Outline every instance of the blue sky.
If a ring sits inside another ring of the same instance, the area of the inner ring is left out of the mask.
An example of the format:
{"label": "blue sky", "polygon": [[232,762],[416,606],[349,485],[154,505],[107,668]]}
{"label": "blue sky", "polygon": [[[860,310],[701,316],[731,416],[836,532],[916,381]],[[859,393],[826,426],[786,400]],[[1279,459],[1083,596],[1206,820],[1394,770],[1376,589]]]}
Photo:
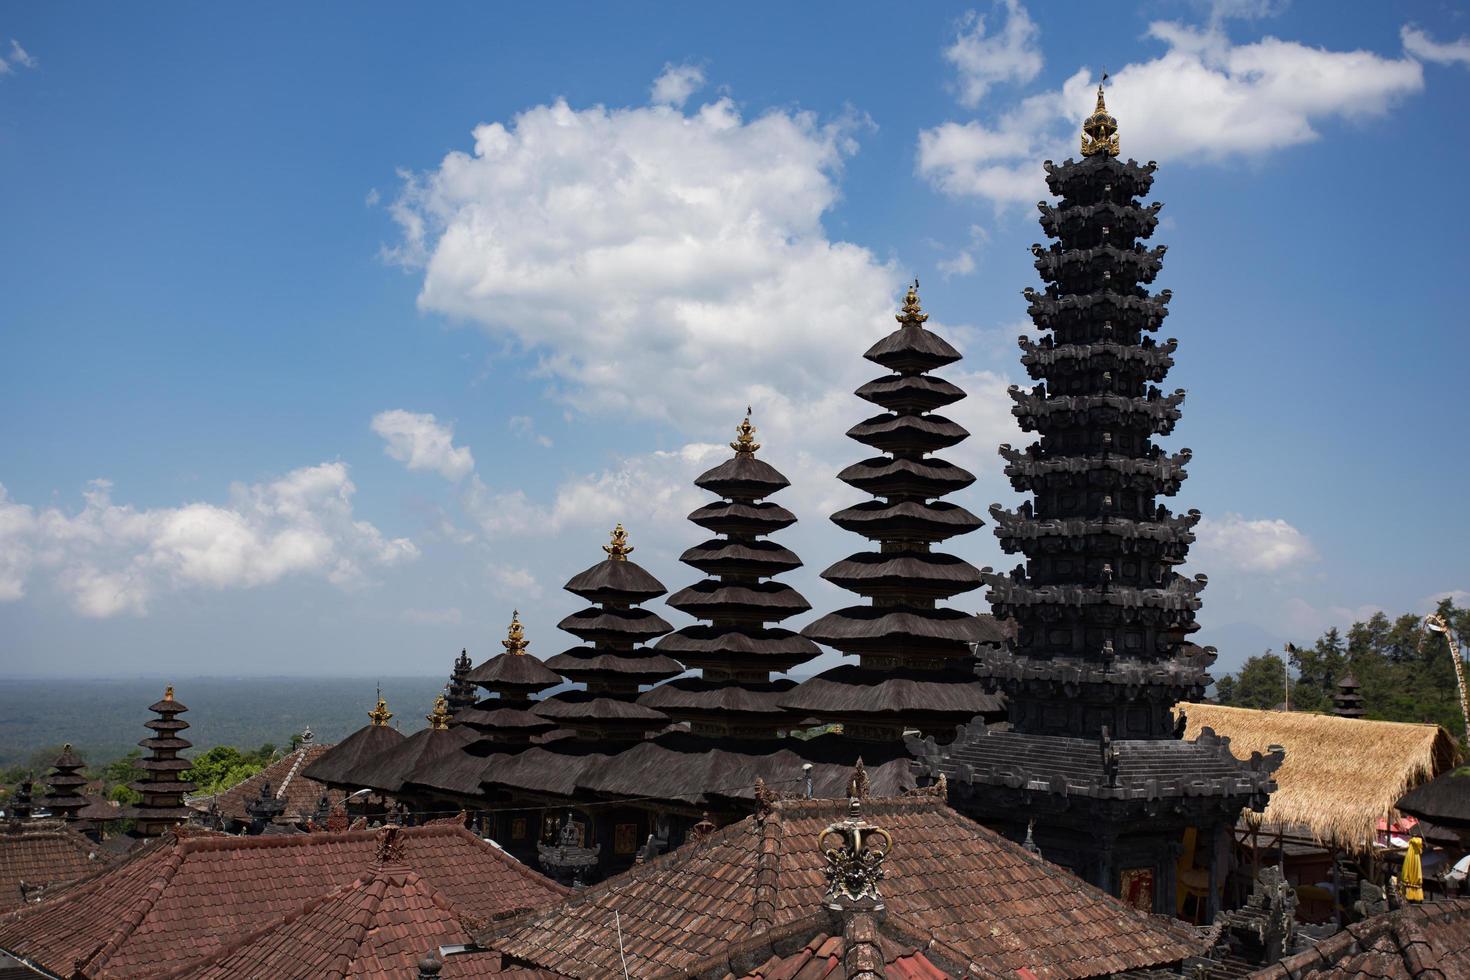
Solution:
{"label": "blue sky", "polygon": [[[825,519],[857,495],[832,476],[863,453],[841,433],[867,413],[850,390],[876,372],[859,355],[884,330],[906,280],[918,275],[932,322],[968,354],[949,375],[972,394],[954,414],[975,436],[946,455],[981,478],[958,498],[977,512],[1019,499],[1001,477],[997,443],[1025,441],[1009,422],[1006,385],[1023,381],[1014,340],[1023,322],[1043,158],[1069,155],[1103,69],[1127,156],[1157,160],[1171,313],[1162,334],[1181,340],[1172,383],[1190,392],[1170,447],[1195,452],[1178,505],[1207,515],[1188,570],[1210,575],[1201,621],[1224,666],[1371,611],[1424,609],[1436,594],[1470,591],[1463,444],[1467,201],[1457,184],[1467,149],[1470,47],[1467,4],[1151,3],[1136,5],[747,5],[736,8],[341,4],[251,6],[10,4],[0,15],[0,568],[0,675],[443,673],[460,647],[488,657],[516,606],[543,657],[573,644],[553,624],[578,605],[560,584],[596,559],[614,521],[627,523],[642,561],[673,591],[696,577],[676,556],[702,536],[683,516],[703,499],[688,480],[716,460],[749,402],[769,458],[794,481],[781,499],[802,521],[782,537],[809,565],[792,579],[821,612],[848,600],[814,574],[861,545]],[[1012,566],[986,527],[951,548],[977,565]]]}

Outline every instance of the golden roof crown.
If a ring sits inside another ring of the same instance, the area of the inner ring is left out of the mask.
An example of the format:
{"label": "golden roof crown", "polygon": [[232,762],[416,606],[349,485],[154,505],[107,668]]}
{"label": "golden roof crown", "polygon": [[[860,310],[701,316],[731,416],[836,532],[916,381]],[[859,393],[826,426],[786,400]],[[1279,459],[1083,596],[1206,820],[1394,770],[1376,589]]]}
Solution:
{"label": "golden roof crown", "polygon": [[620,522],[610,534],[611,541],[609,545],[602,546],[607,555],[609,560],[622,561],[627,560],[627,556],[636,548],[627,544],[627,533]]}
{"label": "golden roof crown", "polygon": [[1084,122],[1081,140],[1081,152],[1084,157],[1103,154],[1115,157],[1120,153],[1117,120],[1108,113],[1105,102],[1103,86],[1101,82],[1098,87],[1095,110]]}
{"label": "golden roof crown", "polygon": [[907,291],[901,313],[896,315],[896,319],[899,323],[907,325],[909,324],[918,325],[928,320],[928,314],[922,313],[918,292],[919,282],[916,278]]}
{"label": "golden roof crown", "polygon": [[174,687],[171,685],[167,685],[163,698],[164,701],[171,701],[175,700],[174,691]]}
{"label": "golden roof crown", "polygon": [[442,694],[437,697],[432,710],[430,714],[425,717],[430,723],[431,730],[447,730],[452,715],[447,706],[447,698]]}
{"label": "golden roof crown", "polygon": [[748,406],[744,420],[737,427],[737,439],[728,445],[739,455],[752,455],[761,448],[760,444],[754,440],[754,435],[758,430],[750,423],[751,410]]}
{"label": "golden roof crown", "polygon": [[529,644],[524,635],[524,628],[518,618],[518,610],[516,610],[509,625],[506,639],[501,642],[507,654],[518,655],[524,655]]}
{"label": "golden roof crown", "polygon": [[375,709],[369,712],[369,717],[373,726],[378,727],[386,726],[387,722],[393,717],[393,713],[389,711],[385,699],[379,695]]}

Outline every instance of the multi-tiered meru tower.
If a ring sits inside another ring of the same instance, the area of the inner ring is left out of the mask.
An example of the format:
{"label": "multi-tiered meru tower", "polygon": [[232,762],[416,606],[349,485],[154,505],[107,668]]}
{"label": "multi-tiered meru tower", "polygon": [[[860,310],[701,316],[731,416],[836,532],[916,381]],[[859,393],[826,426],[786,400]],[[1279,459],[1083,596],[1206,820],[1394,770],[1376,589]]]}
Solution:
{"label": "multi-tiered meru tower", "polygon": [[814,642],[776,624],[811,607],[798,591],[773,577],[802,565],[795,553],[765,537],[796,522],[791,512],[765,498],[789,485],[789,481],[771,465],[755,457],[760,447],[748,412],[730,446],[734,456],[696,478],[695,485],[723,498],[693,511],[689,520],[719,535],[685,551],[680,560],[709,576],[669,597],[668,606],[709,622],[687,626],[661,639],[656,650],[702,672],[702,676],[676,679],[650,689],[638,701],[688,723],[695,734],[714,737],[770,739],[800,720],[778,702],[796,683],[790,679],[771,680],[771,674],[785,672],[820,655]]}
{"label": "multi-tiered meru tower", "polygon": [[1152,337],[1167,313],[1170,291],[1148,292],[1166,249],[1141,245],[1153,233],[1161,204],[1141,204],[1157,165],[1119,160],[1117,127],[1099,88],[1096,110],[1084,125],[1081,160],[1046,166],[1048,186],[1061,202],[1039,204],[1050,247],[1032,246],[1046,289],[1024,291],[1041,341],[1021,338],[1022,362],[1037,384],[1028,391],[1011,388],[1020,427],[1040,438],[1023,451],[999,447],[1014,489],[1035,496],[1015,511],[992,507],[1001,547],[1028,559],[1009,574],[984,573],[994,614],[1017,624],[1010,651],[980,654],[978,672],[1006,693],[1011,730],[999,733],[976,724],[951,747],[920,744],[931,776],[946,773],[956,805],[1020,841],[1032,821],[1041,853],[1112,892],[1156,911],[1176,912],[1176,865],[1205,870],[1213,908],[1223,870],[1215,861],[1243,806],[1262,809],[1272,788],[1273,759],[1236,760],[1211,732],[1195,743],[1181,741],[1184,724],[1173,705],[1202,697],[1214,653],[1189,643],[1206,578],[1179,575],[1199,513],[1176,516],[1156,501],[1179,490],[1190,450],[1167,456],[1152,440],[1173,431],[1185,393],[1158,388],[1173,363],[1174,339],[1159,345]]}
{"label": "multi-tiered meru tower", "polygon": [[970,612],[938,603],[980,587],[980,571],[963,559],[932,550],[932,545],[979,528],[981,521],[964,507],[937,499],[973,484],[971,473],[932,454],[956,445],[969,435],[962,426],[934,412],[965,397],[963,390],[929,372],[962,359],[958,351],[926,326],[915,282],[898,316],[899,328],[872,346],[863,356],[892,372],[858,388],[856,395],[886,410],[849,429],[848,436],[881,453],[845,468],[838,478],[875,498],[833,514],[834,524],[874,541],[878,549],[850,556],[823,571],[822,578],[870,600],[870,604],[845,608],[821,617],[801,631],[806,638],[860,658],[806,680],[782,702],[802,715],[842,724],[848,737],[866,740],[896,740],[910,727],[947,741],[959,724],[999,709],[999,702],[968,669],[973,645],[990,640],[993,626]]}

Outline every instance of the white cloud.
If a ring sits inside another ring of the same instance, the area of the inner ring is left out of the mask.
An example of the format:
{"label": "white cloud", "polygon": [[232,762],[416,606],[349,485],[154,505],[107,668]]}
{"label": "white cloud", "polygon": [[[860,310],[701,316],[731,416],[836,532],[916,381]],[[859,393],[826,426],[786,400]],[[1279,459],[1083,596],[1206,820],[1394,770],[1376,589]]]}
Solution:
{"label": "white cloud", "polygon": [[950,258],[939,261],[936,266],[946,278],[953,276],[963,276],[973,273],[976,268],[976,263],[971,250],[963,249]]}
{"label": "white cloud", "polygon": [[1418,608],[1428,611],[1435,609],[1442,600],[1449,599],[1458,609],[1470,608],[1470,591],[1456,589],[1435,593],[1420,600]]}
{"label": "white cloud", "polygon": [[987,18],[971,10],[961,19],[955,42],[944,51],[944,57],[957,69],[960,102],[969,108],[978,105],[992,85],[1006,82],[1029,83],[1039,74],[1044,63],[1038,45],[1040,31],[1018,0],[1002,0],[994,6],[997,12],[1004,8],[1005,22],[993,32],[987,34]]}
{"label": "white cloud", "polygon": [[1288,634],[1299,637],[1315,637],[1334,627],[1345,632],[1353,623],[1369,621],[1375,614],[1386,611],[1381,606],[1369,603],[1353,607],[1331,605],[1319,608],[1301,597],[1293,597],[1286,600],[1282,607],[1281,614],[1284,631]]}
{"label": "white cloud", "polygon": [[410,608],[402,611],[400,617],[404,622],[416,625],[439,626],[456,626],[462,624],[463,618],[461,610],[455,606],[447,608],[432,608],[428,609]]}
{"label": "white cloud", "polygon": [[45,568],[81,614],[101,618],[122,613],[145,614],[152,599],[161,593],[195,588],[220,589],[260,587],[293,575],[314,575],[343,587],[360,583],[366,566],[386,566],[418,557],[417,547],[406,538],[386,539],[374,525],[354,517],[351,497],[356,493],[344,463],[328,463],[296,470],[270,483],[232,486],[228,506],[194,503],[172,508],[141,509],[112,502],[110,482],[95,480],[84,494],[84,508],[73,514],[54,507],[41,510],[14,503],[0,493],[0,599],[20,599],[29,573]]}
{"label": "white cloud", "polygon": [[1275,573],[1317,559],[1316,550],[1304,534],[1286,521],[1279,519],[1247,519],[1238,514],[1228,513],[1218,519],[1204,517],[1196,527],[1197,543],[1196,555],[1201,567],[1208,569],[1213,562],[1231,569],[1250,572]]}
{"label": "white cloud", "polygon": [[676,65],[666,62],[663,73],[654,81],[650,91],[651,102],[657,105],[665,105],[681,109],[691,96],[705,85],[705,75],[700,67],[688,64]]}
{"label": "white cloud", "polygon": [[1463,37],[1453,42],[1436,42],[1423,30],[1413,25],[1405,25],[1401,30],[1401,39],[1405,51],[1414,58],[1439,64],[1457,64],[1470,66],[1470,37]]}
{"label": "white cloud", "polygon": [[[1124,66],[1109,79],[1108,107],[1119,119],[1124,153],[1157,160],[1184,159],[1217,162],[1231,157],[1256,156],[1319,138],[1318,125],[1332,118],[1356,123],[1380,114],[1423,87],[1422,66],[1413,57],[1389,58],[1366,50],[1334,51],[1270,37],[1239,45],[1231,41],[1217,21],[1204,30],[1175,22],[1154,22],[1147,35],[1166,47],[1158,58]],[[1046,196],[1039,159],[1076,156],[1080,122],[1093,108],[1096,73],[1081,67],[1058,89],[1030,95],[985,121],[947,122],[919,134],[918,172],[947,195],[983,197],[1001,205],[1034,201]]]}
{"label": "white cloud", "polygon": [[727,97],[685,112],[665,107],[575,109],[564,102],[532,107],[507,122],[477,126],[473,153],[450,153],[434,172],[410,178],[393,209],[404,236],[394,255],[424,268],[420,307],[472,322],[536,354],[552,394],[577,410],[674,422],[685,435],[724,430],[747,403],[755,403],[768,426],[805,424],[824,399],[862,381],[860,357],[833,359],[833,351],[856,352],[891,328],[902,276],[863,247],[827,238],[821,218],[839,197],[836,182],[845,155],[854,151],[852,122],[823,123],[809,113],[776,111],[746,120]]}
{"label": "white cloud", "polygon": [[523,602],[527,600],[539,600],[543,595],[543,591],[535,575],[526,568],[501,565],[491,565],[487,570],[491,584],[492,591],[500,598],[515,602]]}
{"label": "white cloud", "polygon": [[29,69],[34,69],[39,66],[37,59],[24,49],[17,40],[11,38],[8,58],[0,55],[0,75],[10,74],[14,73],[14,66],[19,66]]}
{"label": "white cloud", "polygon": [[371,429],[385,440],[385,454],[403,463],[411,470],[429,470],[439,472],[446,480],[457,481],[472,471],[475,464],[470,448],[453,446],[453,425],[439,423],[432,413],[416,413],[398,409],[378,413],[371,421]]}
{"label": "white cloud", "polygon": [[554,442],[547,436],[537,432],[535,420],[529,416],[517,415],[507,420],[507,428],[518,437],[533,441],[545,448],[551,448]]}

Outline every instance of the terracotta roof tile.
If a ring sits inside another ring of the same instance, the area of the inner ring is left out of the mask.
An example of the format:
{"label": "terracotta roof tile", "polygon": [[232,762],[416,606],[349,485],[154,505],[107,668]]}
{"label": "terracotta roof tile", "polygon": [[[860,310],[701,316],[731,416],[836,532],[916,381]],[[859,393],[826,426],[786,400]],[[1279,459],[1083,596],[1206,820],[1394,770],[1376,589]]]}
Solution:
{"label": "terracotta roof tile", "polygon": [[[764,824],[754,816],[511,925],[488,932],[482,942],[516,959],[578,978],[602,978],[620,973],[613,913],[617,912],[631,976],[660,977],[715,970],[734,944],[755,949],[765,933],[790,935],[806,928],[808,936],[823,929],[825,881],[816,842],[819,831],[844,813],[843,802],[779,801]],[[947,949],[962,970],[972,961],[985,971],[1010,975],[1026,967],[1048,980],[1061,980],[1174,963],[1201,950],[1191,929],[1143,914],[961,816],[932,796],[867,801],[864,816],[893,834],[896,844],[888,859],[882,891],[887,908],[884,932],[901,931],[920,938],[927,950]],[[757,920],[757,895],[773,891],[774,921],[766,928]],[[769,847],[766,863],[774,862],[775,878],[757,889],[762,850]]]}
{"label": "terracotta roof tile", "polygon": [[[170,836],[146,846],[119,865],[76,885],[51,900],[0,919],[0,948],[68,976],[76,962],[87,962],[88,976],[100,978],[155,977],[220,951],[228,943],[360,877],[378,853],[375,832],[353,831],[340,834],[311,834],[286,837]],[[402,862],[451,901],[457,913],[482,921],[553,902],[569,893],[458,826],[435,825],[403,831]]]}
{"label": "terracotta roof tile", "polygon": [[[303,775],[303,771],[335,746],[322,744],[302,745],[254,775],[213,797],[221,814],[228,819],[240,822],[249,822],[251,818],[245,806],[258,798],[262,784],[269,782],[275,797],[284,801],[283,817],[296,821],[309,817],[316,810],[321,795],[326,792],[332,805],[341,801],[346,794]],[[192,798],[190,803],[198,809],[208,809],[211,796]]]}
{"label": "terracotta roof tile", "polygon": [[1382,978],[1386,980],[1470,980],[1470,898],[1413,906],[1356,923],[1313,947],[1289,957],[1251,976],[1257,978],[1286,977],[1315,980],[1344,980],[1351,977]]}
{"label": "terracotta roof tile", "polygon": [[18,832],[0,831],[0,914],[23,905],[22,882],[29,893],[55,888],[79,880],[106,866],[111,857],[81,834],[58,822],[37,822]]}

